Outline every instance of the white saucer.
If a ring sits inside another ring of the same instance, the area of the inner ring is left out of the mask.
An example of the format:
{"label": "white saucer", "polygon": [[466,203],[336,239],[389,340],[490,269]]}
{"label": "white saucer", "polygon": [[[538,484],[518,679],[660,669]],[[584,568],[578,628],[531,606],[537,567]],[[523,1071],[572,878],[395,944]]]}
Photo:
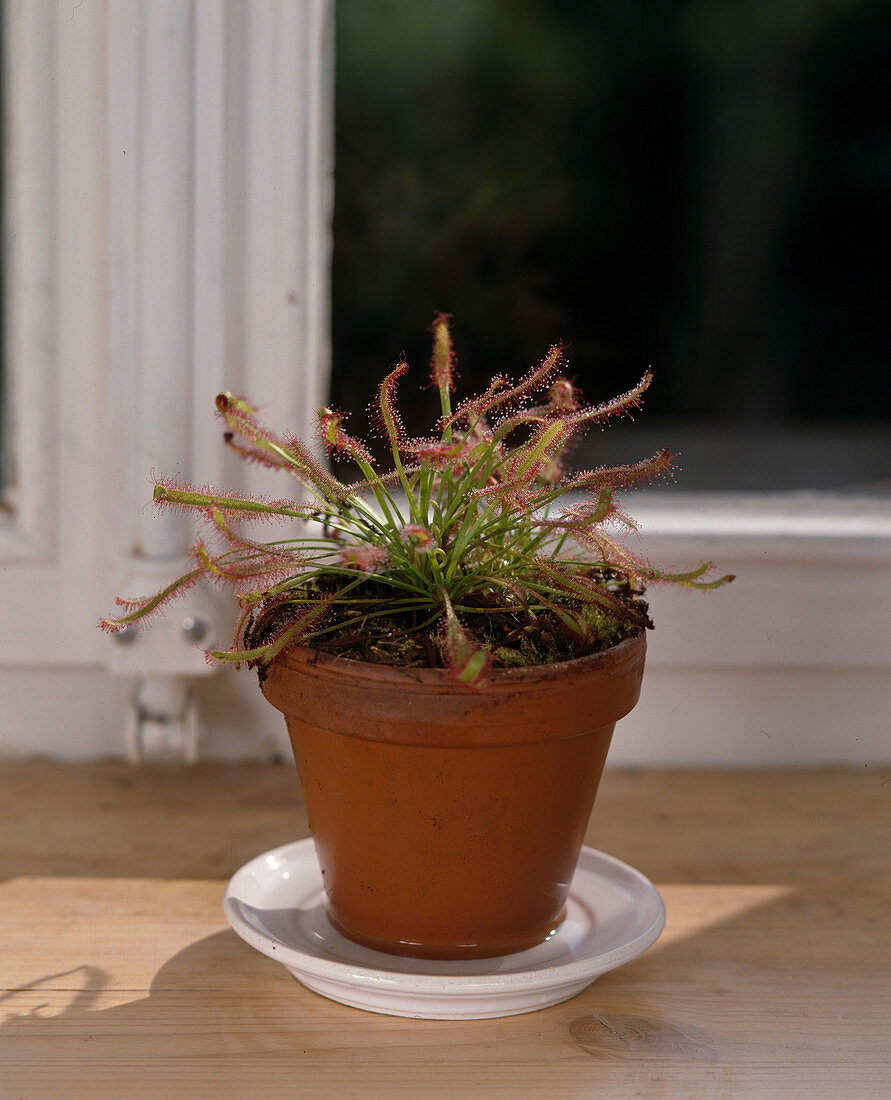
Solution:
{"label": "white saucer", "polygon": [[226,916],[238,936],[262,953],[282,963],[303,985],[329,998],[353,1007],[385,1014],[428,1019],[478,1019],[499,1017],[537,1010],[572,998],[600,975],[635,958],[656,941],[665,924],[665,909],[658,892],[642,874],[611,856],[583,847],[568,899],[566,919],[547,941],[523,952],[495,958],[461,961],[433,961],[389,955],[358,945],[336,931],[326,917],[322,880],[311,838],[280,847],[250,861],[233,876],[227,888],[223,904]]}

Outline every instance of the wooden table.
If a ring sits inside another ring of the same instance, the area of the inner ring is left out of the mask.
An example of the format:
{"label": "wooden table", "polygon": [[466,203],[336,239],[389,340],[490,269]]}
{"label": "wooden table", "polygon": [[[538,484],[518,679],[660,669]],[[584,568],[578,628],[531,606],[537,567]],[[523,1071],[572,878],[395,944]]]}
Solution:
{"label": "wooden table", "polygon": [[643,957],[599,979],[573,1001],[539,1012],[497,1020],[454,1023],[393,1018],[350,1009],[308,992],[279,965],[250,949],[227,928],[220,901],[227,877],[252,856],[306,834],[306,819],[297,805],[295,772],[287,766],[225,765],[136,770],[118,763],[73,767],[31,761],[0,766],[0,1097],[262,1097],[332,1098],[743,1097],[831,1096],[838,1099],[891,1096],[891,889],[889,885],[891,770],[771,773],[607,771],[587,841],[637,866],[657,884],[669,909],[666,932]]}

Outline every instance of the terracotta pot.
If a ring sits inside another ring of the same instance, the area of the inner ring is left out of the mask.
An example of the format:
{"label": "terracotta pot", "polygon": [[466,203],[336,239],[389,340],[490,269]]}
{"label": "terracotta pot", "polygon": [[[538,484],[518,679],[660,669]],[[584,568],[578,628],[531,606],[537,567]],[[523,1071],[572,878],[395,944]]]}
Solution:
{"label": "terracotta pot", "polygon": [[389,953],[439,959],[490,957],[522,950],[544,940],[559,924],[616,721],[629,712],[638,699],[646,651],[643,632],[608,651],[562,664],[494,671],[482,689],[456,684],[441,670],[402,669],[335,658],[297,647],[276,660],[260,679],[265,697],[285,715],[300,776],[333,924],[350,939]]}

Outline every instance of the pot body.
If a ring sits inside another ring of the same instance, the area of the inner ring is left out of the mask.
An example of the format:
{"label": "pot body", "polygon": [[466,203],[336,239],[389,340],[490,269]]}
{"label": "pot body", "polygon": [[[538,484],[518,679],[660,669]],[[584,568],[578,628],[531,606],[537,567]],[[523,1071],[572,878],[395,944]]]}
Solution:
{"label": "pot body", "polygon": [[346,660],[295,647],[274,662],[260,679],[263,693],[286,717],[325,886],[330,920],[349,939],[392,954],[443,959],[490,957],[520,951],[546,939],[560,922],[615,724],[638,701],[646,644],[642,633],[603,653],[556,665],[494,671],[480,689],[457,684],[440,670],[401,669]]}

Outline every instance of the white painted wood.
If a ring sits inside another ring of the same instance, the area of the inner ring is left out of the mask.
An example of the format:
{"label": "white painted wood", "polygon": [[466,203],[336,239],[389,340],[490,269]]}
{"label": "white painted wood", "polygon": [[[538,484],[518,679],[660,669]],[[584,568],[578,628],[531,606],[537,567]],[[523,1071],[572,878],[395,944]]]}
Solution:
{"label": "white painted wood", "polygon": [[135,380],[140,367],[142,270],[140,205],[138,199],[142,171],[138,113],[141,71],[141,36],[131,0],[108,0],[105,36],[107,44],[106,73],[108,205],[106,215],[108,289],[107,312],[107,366],[104,397],[109,446],[107,470],[109,496],[119,502],[115,521],[107,527],[106,565],[115,582],[124,580],[124,564],[138,548],[141,510],[149,496],[147,472],[132,456],[139,447],[140,417]]}
{"label": "white painted wood", "polygon": [[631,510],[640,523],[640,545],[658,566],[687,568],[705,559],[715,561],[721,572],[736,573],[738,579],[726,587],[706,594],[655,586],[649,592],[656,629],[650,636],[650,666],[695,669],[891,669],[891,500],[878,498],[848,499],[831,495],[776,495],[757,497],[698,497],[632,502]]}
{"label": "white painted wood", "polygon": [[[853,767],[887,765],[891,759],[888,742],[888,715],[891,711],[891,680],[885,670],[777,669],[679,669],[648,666],[640,703],[617,727],[610,752],[609,763],[618,766],[769,767],[843,765]],[[126,756],[126,744],[118,729],[133,689],[125,678],[110,678],[98,669],[20,670],[0,669],[0,696],[3,700],[1,756],[39,754],[70,760]],[[204,757],[219,759],[292,759],[282,716],[264,701],[251,672],[224,671],[214,679],[195,682],[194,688],[204,731],[199,748]]]}
{"label": "white painted wood", "polygon": [[[331,0],[285,3],[245,0],[87,0],[70,6],[11,0],[3,6],[8,125],[5,129],[7,352],[13,400],[13,477],[0,530],[0,624],[9,640],[0,659],[0,677],[24,677],[44,692],[29,722],[12,706],[0,710],[0,753],[39,750],[72,756],[123,752],[123,719],[109,724],[108,708],[131,694],[141,664],[169,665],[164,646],[119,650],[94,627],[123,583],[179,549],[187,532],[182,519],[159,520],[148,507],[151,472],[236,484],[213,417],[215,393],[228,386],[277,405],[282,427],[306,431],[327,383],[327,310],[331,188]],[[252,713],[253,689],[244,679],[214,677],[226,714]],[[62,669],[68,729],[50,731]],[[152,682],[146,697],[165,698],[165,684]],[[120,683],[102,670],[107,665],[129,673]],[[261,109],[272,112],[254,133]]]}
{"label": "white painted wood", "polygon": [[[194,35],[192,5],[176,0],[153,0],[149,3],[132,3],[128,5],[140,34],[140,63],[138,96],[134,106],[134,131],[140,147],[140,167],[136,200],[139,213],[139,360],[136,379],[139,448],[134,460],[140,469],[187,478],[192,422],[192,292],[194,185]],[[139,533],[142,554],[148,558],[176,558],[182,552],[189,526],[182,514],[142,512]]]}
{"label": "white painted wood", "polygon": [[242,71],[229,62],[233,38],[229,6],[214,0],[195,0],[195,38],[200,47],[196,52],[194,79],[195,114],[194,133],[194,197],[193,314],[192,439],[188,467],[191,477],[218,485],[232,480],[224,475],[224,451],[213,412],[214,396],[232,384],[228,373],[235,370],[230,347],[230,313],[235,314],[235,291],[241,284],[234,276],[241,243],[233,210],[231,174],[235,143],[230,134],[240,132],[234,107],[241,93]]}
{"label": "white painted wood", "polygon": [[56,176],[52,170],[54,155],[54,88],[45,76],[55,65],[54,26],[42,18],[42,7],[35,3],[3,8],[3,37],[8,58],[3,68],[4,100],[8,106],[4,120],[5,217],[3,230],[5,317],[5,355],[9,412],[7,421],[10,483],[4,493],[6,509],[0,517],[0,555],[5,563],[51,561],[56,552],[53,477],[56,466],[57,434],[41,430],[52,421],[54,394],[52,367],[56,348],[56,309],[55,248],[52,234],[43,229],[55,223]]}
{"label": "white painted wood", "polygon": [[[38,756],[70,761],[128,757],[128,744],[122,723],[130,708],[134,683],[122,677],[112,677],[97,667],[42,669],[12,669],[0,666],[0,697],[3,701],[0,730],[0,758]],[[223,759],[268,759],[278,756],[289,759],[291,753],[282,716],[267,704],[256,687],[256,678],[251,673],[226,671],[218,677],[193,683],[203,731],[198,750],[203,757]]]}
{"label": "white painted wood", "polygon": [[640,704],[617,725],[609,755],[610,765],[688,767],[726,766],[747,768],[833,766],[861,767],[888,764],[891,759],[888,716],[891,712],[891,679],[886,670],[805,668],[670,668],[652,662],[646,670]]}
{"label": "white painted wood", "polygon": [[731,493],[669,494],[656,491],[628,495],[630,513],[640,521],[642,533],[648,538],[671,538],[677,546],[699,554],[703,545],[728,553],[743,551],[753,555],[769,546],[773,555],[796,559],[807,544],[819,541],[822,557],[838,562],[847,561],[887,562],[891,557],[891,496],[807,492],[744,494]]}
{"label": "white painted wood", "polygon": [[[325,74],[332,70],[331,39],[332,5],[318,0],[298,5],[282,0],[242,8],[241,39],[249,79],[245,84],[243,164],[244,234],[250,245],[243,255],[244,390],[269,411],[269,426],[295,431],[306,439],[313,439],[316,409],[324,402],[328,379],[328,272],[330,260],[331,176],[333,170],[331,88]],[[259,468],[246,472],[249,487],[261,491],[282,483]]]}
{"label": "white painted wood", "polygon": [[102,574],[95,566],[103,525],[104,422],[101,398],[104,357],[105,272],[101,217],[106,198],[104,172],[101,6],[88,3],[71,23],[42,3],[22,2],[3,7],[7,122],[4,168],[7,172],[5,227],[8,335],[7,358],[15,415],[12,448],[14,483],[4,546],[0,612],[4,639],[3,663],[11,667],[97,661],[101,641],[87,624],[94,620]]}

